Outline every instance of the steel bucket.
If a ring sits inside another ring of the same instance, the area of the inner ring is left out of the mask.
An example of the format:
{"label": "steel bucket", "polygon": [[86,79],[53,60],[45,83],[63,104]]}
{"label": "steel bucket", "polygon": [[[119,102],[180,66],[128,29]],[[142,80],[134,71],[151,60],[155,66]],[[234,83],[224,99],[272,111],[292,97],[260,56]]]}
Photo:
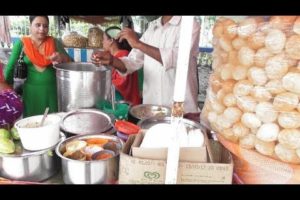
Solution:
{"label": "steel bucket", "polygon": [[59,112],[67,112],[75,109],[84,108],[95,108],[97,103],[102,100],[110,100],[111,96],[111,70],[103,66],[98,66],[91,63],[77,62],[70,63],[64,63],[55,65],[57,82],[58,104],[58,108]]}

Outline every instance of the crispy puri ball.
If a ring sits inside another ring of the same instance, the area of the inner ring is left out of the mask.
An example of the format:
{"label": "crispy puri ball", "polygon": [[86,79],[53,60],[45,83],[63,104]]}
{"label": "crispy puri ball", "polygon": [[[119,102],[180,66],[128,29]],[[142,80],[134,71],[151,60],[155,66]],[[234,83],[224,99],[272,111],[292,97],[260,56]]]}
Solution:
{"label": "crispy puri ball", "polygon": [[256,67],[253,67],[249,68],[247,75],[249,80],[255,85],[259,85],[260,86],[265,85],[268,80],[268,78],[264,69]]}
{"label": "crispy puri ball", "polygon": [[293,31],[298,34],[300,34],[300,17],[297,17],[294,23],[293,27]]}
{"label": "crispy puri ball", "polygon": [[208,113],[208,114],[207,118],[210,123],[216,122],[218,115],[216,112],[212,111],[211,111],[209,112]]}
{"label": "crispy puri ball", "polygon": [[224,36],[230,39],[231,40],[236,37],[237,33],[237,28],[238,26],[234,20],[227,18],[229,19],[227,19],[223,21],[222,20],[223,28]]}
{"label": "crispy puri ball", "polygon": [[300,162],[300,158],[297,156],[296,151],[296,150],[288,148],[282,144],[281,145],[280,143],[275,146],[275,153],[282,161],[294,164],[299,164]]}
{"label": "crispy puri ball", "polygon": [[247,43],[249,47],[255,50],[259,49],[260,48],[264,47],[265,43],[265,34],[262,32],[256,32],[251,35],[250,36],[247,41],[249,43]]}
{"label": "crispy puri ball", "polygon": [[223,99],[223,104],[228,107],[235,106],[236,104],[236,98],[233,93],[229,93],[225,95]]}
{"label": "crispy puri ball", "polygon": [[296,59],[300,59],[300,35],[292,35],[292,36],[288,38],[285,46],[285,51],[287,54],[289,58]]}
{"label": "crispy puri ball", "polygon": [[270,80],[265,86],[265,87],[270,93],[274,95],[279,94],[286,91],[283,87],[282,85],[282,81],[277,79],[272,79],[274,80]]}
{"label": "crispy puri ball", "polygon": [[283,49],[285,45],[286,39],[286,35],[281,31],[277,29],[274,29],[269,31],[265,39],[265,45],[268,50],[272,53],[276,54],[281,52]]}
{"label": "crispy puri ball", "polygon": [[251,91],[253,88],[253,84],[248,80],[242,80],[240,81],[239,81],[234,85],[233,92],[235,96],[244,96],[249,95]]}
{"label": "crispy puri ball", "polygon": [[236,137],[241,138],[245,137],[248,133],[249,135],[250,129],[248,128],[240,122],[239,122],[235,124],[234,124],[232,128],[232,131]]}
{"label": "crispy puri ball", "polygon": [[236,96],[237,101],[237,105],[239,109],[240,108],[243,112],[254,112],[257,104],[256,100],[253,97],[249,96]]}
{"label": "crispy puri ball", "polygon": [[237,122],[241,119],[242,113],[242,111],[236,107],[230,107],[226,108],[223,114],[223,115],[227,120],[228,118],[228,121],[232,123],[232,124]]}
{"label": "crispy puri ball", "polygon": [[291,111],[289,112],[283,112],[279,114],[278,118],[278,122],[280,126],[287,129],[298,128],[300,127],[300,113],[295,111]]}
{"label": "crispy puri ball", "polygon": [[300,149],[299,147],[296,151],[297,156],[300,158]]}
{"label": "crispy puri ball", "polygon": [[226,139],[235,143],[237,143],[239,139],[237,136],[235,136],[231,128],[227,129],[225,129],[220,132],[220,134],[226,138]]}
{"label": "crispy puri ball", "polygon": [[213,92],[215,92],[215,93],[222,88],[222,82],[219,76],[218,76],[214,73],[213,72],[210,76],[209,80],[209,84]]}
{"label": "crispy puri ball", "polygon": [[216,125],[222,130],[230,128],[233,124],[230,120],[224,117],[224,115],[219,115],[217,118]]}
{"label": "crispy puri ball", "polygon": [[240,138],[239,143],[240,146],[247,149],[254,149],[255,139],[256,141],[256,136],[253,134],[248,134],[242,138]]}
{"label": "crispy puri ball", "polygon": [[236,51],[232,51],[234,50],[228,52],[228,63],[232,64],[233,65],[238,65],[239,63],[238,56],[238,52]]}
{"label": "crispy puri ball", "polygon": [[211,101],[211,106],[213,110],[214,111],[219,114],[223,113],[225,109],[224,105],[223,104],[218,102],[219,101],[213,101],[212,103]]}
{"label": "crispy puri ball", "polygon": [[296,94],[288,92],[284,92],[279,94],[274,98],[273,105],[276,111],[286,112],[291,111],[296,108],[299,102],[298,96]]}
{"label": "crispy puri ball", "polygon": [[252,89],[251,94],[251,95],[256,101],[261,102],[266,102],[272,99],[272,94],[264,87],[260,86],[256,86]]}
{"label": "crispy puri ball", "polygon": [[229,51],[233,50],[233,48],[231,44],[231,40],[225,37],[226,36],[221,36],[221,38],[219,40],[219,44],[222,49],[226,52],[230,52]]}
{"label": "crispy puri ball", "polygon": [[224,29],[223,22],[222,24],[221,20],[217,20],[214,26],[212,32],[213,30],[213,36],[217,38],[219,38],[223,36]]}
{"label": "crispy puri ball", "polygon": [[255,142],[255,146],[254,144],[256,150],[260,153],[264,155],[271,156],[273,155],[275,147],[275,142],[266,142],[261,140],[257,138],[256,138]]}
{"label": "crispy puri ball", "polygon": [[300,73],[290,72],[289,72],[283,77],[282,82],[282,86],[284,89],[294,93],[300,94]]}
{"label": "crispy puri ball", "polygon": [[254,64],[259,67],[265,67],[265,65],[268,59],[274,55],[271,52],[265,48],[262,48],[258,50],[257,51],[254,57]]}
{"label": "crispy puri ball", "polygon": [[276,141],[280,130],[278,125],[274,123],[267,123],[262,125],[261,125],[257,132],[256,137],[261,140],[267,142],[269,142]]}
{"label": "crispy puri ball", "polygon": [[273,106],[270,102],[262,102],[258,103],[255,109],[256,116],[264,123],[268,123],[276,121],[278,115],[278,111],[275,110]]}
{"label": "crispy puri ball", "polygon": [[243,38],[247,38],[248,37],[256,31],[257,27],[257,23],[255,19],[251,18],[247,18],[243,20],[239,23],[238,29],[238,33],[239,37]]}
{"label": "crispy puri ball", "polygon": [[282,144],[287,147],[291,149],[296,149],[300,148],[300,130],[296,129],[284,129],[279,132],[278,139],[279,143]]}
{"label": "crispy puri ball", "polygon": [[232,77],[233,79],[239,81],[237,80],[242,80],[247,78],[248,69],[249,68],[241,65],[240,66],[236,66],[232,71]]}
{"label": "crispy puri ball", "polygon": [[253,65],[254,61],[254,59],[255,51],[248,47],[243,47],[239,50],[238,54],[238,58],[240,63],[245,66],[249,66]]}
{"label": "crispy puri ball", "polygon": [[221,89],[217,92],[216,97],[218,101],[218,102],[222,103],[223,101],[223,99],[226,94],[226,92],[222,89]]}
{"label": "crispy puri ball", "polygon": [[243,114],[241,118],[241,123],[247,127],[251,129],[255,129],[260,127],[261,126],[261,122],[257,116],[253,113],[249,113],[247,112]]}
{"label": "crispy puri ball", "polygon": [[235,50],[239,50],[243,47],[246,47],[247,46],[247,42],[246,40],[239,37],[238,37],[233,40],[232,41],[232,45]]}
{"label": "crispy puri ball", "polygon": [[232,79],[228,80],[227,80],[222,83],[222,90],[223,90],[227,93],[229,93],[233,91],[234,86],[236,83],[236,81]]}
{"label": "crispy puri ball", "polygon": [[289,68],[289,63],[287,59],[284,55],[285,54],[278,54],[268,59],[266,63],[265,70],[267,75],[269,79],[280,79],[288,72]]}
{"label": "crispy puri ball", "polygon": [[296,16],[272,16],[270,19],[270,23],[273,28],[283,30],[281,31],[289,32],[293,26],[295,19],[296,21]]}
{"label": "crispy puri ball", "polygon": [[221,68],[220,75],[221,79],[225,81],[231,79],[232,79],[232,75],[233,67],[231,64],[225,64],[224,66],[223,64],[222,70]]}

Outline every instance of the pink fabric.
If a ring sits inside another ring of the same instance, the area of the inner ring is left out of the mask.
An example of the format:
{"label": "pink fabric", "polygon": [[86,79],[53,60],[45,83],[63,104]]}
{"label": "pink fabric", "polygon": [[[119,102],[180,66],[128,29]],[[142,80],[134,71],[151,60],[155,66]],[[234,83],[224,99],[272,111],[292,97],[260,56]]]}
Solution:
{"label": "pink fabric", "polygon": [[0,40],[8,45],[12,44],[11,43],[11,36],[9,31],[10,27],[9,19],[8,16],[0,16]]}

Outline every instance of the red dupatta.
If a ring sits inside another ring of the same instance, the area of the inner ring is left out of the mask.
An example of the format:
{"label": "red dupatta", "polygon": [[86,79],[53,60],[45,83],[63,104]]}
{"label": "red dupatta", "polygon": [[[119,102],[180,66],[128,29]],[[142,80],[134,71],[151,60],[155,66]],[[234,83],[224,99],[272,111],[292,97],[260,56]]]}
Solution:
{"label": "red dupatta", "polygon": [[43,47],[44,49],[44,54],[41,54],[38,49],[34,46],[32,41],[30,37],[23,37],[22,40],[24,47],[24,51],[27,56],[32,63],[40,67],[44,68],[48,66],[53,63],[47,58],[50,56],[55,52],[55,42],[52,36],[47,36],[45,40],[43,41],[44,45]]}

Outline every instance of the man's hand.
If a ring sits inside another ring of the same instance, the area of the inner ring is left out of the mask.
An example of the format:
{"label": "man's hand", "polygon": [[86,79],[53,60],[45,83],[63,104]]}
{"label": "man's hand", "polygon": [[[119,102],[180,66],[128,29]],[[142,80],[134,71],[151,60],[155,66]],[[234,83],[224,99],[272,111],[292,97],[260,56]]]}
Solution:
{"label": "man's hand", "polygon": [[131,47],[134,48],[138,48],[138,46],[140,42],[137,35],[136,34],[133,29],[129,28],[125,28],[119,33],[118,38],[118,39],[120,42],[124,39],[126,39]]}
{"label": "man's hand", "polygon": [[91,58],[92,62],[93,63],[99,65],[97,64],[102,65],[111,65],[113,61],[113,56],[107,51],[94,51]]}

